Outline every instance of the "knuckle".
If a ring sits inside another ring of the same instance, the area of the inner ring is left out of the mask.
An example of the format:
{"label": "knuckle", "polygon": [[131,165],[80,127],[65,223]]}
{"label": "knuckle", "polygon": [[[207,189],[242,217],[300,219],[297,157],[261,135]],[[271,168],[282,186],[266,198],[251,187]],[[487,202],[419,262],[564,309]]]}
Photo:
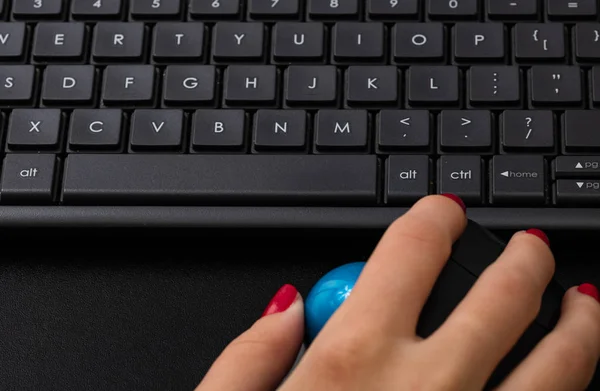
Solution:
{"label": "knuckle", "polygon": [[257,356],[266,359],[275,358],[279,356],[282,348],[285,344],[284,338],[280,338],[276,333],[269,335],[265,335],[262,333],[253,331],[249,331],[235,339],[230,343],[227,350],[235,355],[241,355],[251,352],[253,356]]}
{"label": "knuckle", "polygon": [[355,376],[357,371],[363,369],[365,365],[378,357],[373,344],[358,335],[339,336],[334,340],[324,342],[314,346],[314,357],[317,362],[317,367],[321,371],[321,375],[332,381],[338,381],[346,382]]}
{"label": "knuckle", "polygon": [[520,269],[523,268],[511,267],[506,267],[494,280],[495,288],[504,295],[514,300],[522,300],[525,298],[529,298],[536,297],[537,289],[536,287],[532,286],[529,274]]}
{"label": "knuckle", "polygon": [[492,281],[494,291],[502,295],[503,299],[509,303],[513,303],[515,308],[521,308],[527,316],[532,320],[540,310],[542,298],[543,288],[537,284],[533,284],[530,275],[517,268],[507,268]]}
{"label": "knuckle", "polygon": [[412,241],[418,244],[421,248],[440,250],[450,254],[452,245],[452,241],[448,233],[437,223],[419,216],[407,214],[402,218],[392,223],[388,230],[392,237],[401,238],[407,241]]}
{"label": "knuckle", "polygon": [[552,367],[564,368],[567,373],[580,373],[582,369],[587,368],[591,366],[595,366],[597,358],[592,349],[578,338],[574,338],[563,333],[554,340],[555,348],[549,359],[554,361]]}

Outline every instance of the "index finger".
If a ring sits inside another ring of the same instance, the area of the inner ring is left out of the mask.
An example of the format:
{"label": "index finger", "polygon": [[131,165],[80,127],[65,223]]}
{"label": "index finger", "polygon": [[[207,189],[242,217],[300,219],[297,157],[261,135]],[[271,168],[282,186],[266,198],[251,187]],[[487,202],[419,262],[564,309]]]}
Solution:
{"label": "index finger", "polygon": [[463,203],[458,197],[451,195],[436,195],[423,198],[388,228],[366,264],[348,300],[329,321],[332,330],[339,330],[336,322],[353,325],[375,329],[381,332],[414,336],[420,313],[440,273],[451,254],[453,243],[460,237],[466,226],[467,220]]}

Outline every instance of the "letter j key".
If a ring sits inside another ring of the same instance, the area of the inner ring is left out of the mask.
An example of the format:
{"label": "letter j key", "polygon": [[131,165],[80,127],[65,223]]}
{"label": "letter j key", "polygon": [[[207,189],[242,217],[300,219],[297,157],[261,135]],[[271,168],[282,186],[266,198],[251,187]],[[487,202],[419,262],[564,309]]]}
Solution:
{"label": "letter j key", "polygon": [[317,106],[332,105],[337,102],[338,94],[338,79],[336,67],[332,66],[289,66],[285,73],[285,103],[290,106]]}

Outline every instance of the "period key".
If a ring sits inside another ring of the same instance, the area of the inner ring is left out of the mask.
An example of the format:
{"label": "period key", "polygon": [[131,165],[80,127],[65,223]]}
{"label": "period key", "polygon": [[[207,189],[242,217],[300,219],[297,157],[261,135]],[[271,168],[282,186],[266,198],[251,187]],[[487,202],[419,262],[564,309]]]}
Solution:
{"label": "period key", "polygon": [[480,205],[482,202],[482,161],[479,156],[470,156],[450,155],[441,157],[438,163],[438,191],[440,194],[447,193],[455,194],[463,199],[466,204],[473,205]]}
{"label": "period key", "polygon": [[386,178],[385,199],[386,203],[390,205],[404,205],[409,206],[421,198],[430,194],[431,164],[428,156],[414,155],[391,155],[386,162],[386,168],[387,174]]}

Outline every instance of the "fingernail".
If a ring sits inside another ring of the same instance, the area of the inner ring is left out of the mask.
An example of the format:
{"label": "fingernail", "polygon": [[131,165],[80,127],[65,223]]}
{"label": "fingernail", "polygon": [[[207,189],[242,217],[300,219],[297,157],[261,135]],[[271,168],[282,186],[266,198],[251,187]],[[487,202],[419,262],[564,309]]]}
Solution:
{"label": "fingernail", "polygon": [[297,296],[298,292],[296,288],[290,284],[286,284],[280,288],[271,300],[264,311],[261,317],[263,317],[277,313],[283,312],[289,308],[295,300]]}
{"label": "fingernail", "polygon": [[530,229],[525,232],[532,235],[533,235],[539,238],[546,243],[546,245],[550,246],[550,242],[548,236],[542,231],[538,229]]}
{"label": "fingernail", "polygon": [[457,203],[463,210],[466,214],[466,206],[462,199],[459,197],[453,194],[447,193],[443,193],[445,194],[441,194],[441,195],[450,199]]}
{"label": "fingernail", "polygon": [[587,283],[586,283],[579,285],[579,286],[577,290],[581,293],[592,297],[598,301],[600,302],[600,295],[598,290],[593,284]]}

